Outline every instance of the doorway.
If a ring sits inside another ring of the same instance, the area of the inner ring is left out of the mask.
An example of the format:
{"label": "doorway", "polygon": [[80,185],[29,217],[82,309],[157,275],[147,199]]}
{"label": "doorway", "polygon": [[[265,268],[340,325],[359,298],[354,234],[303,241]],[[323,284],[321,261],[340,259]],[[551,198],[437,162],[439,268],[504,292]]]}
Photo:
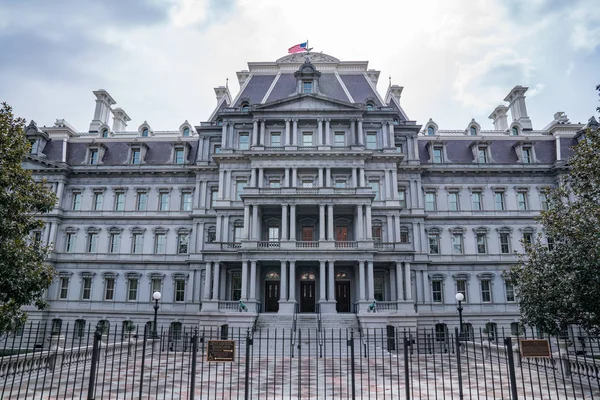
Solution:
{"label": "doorway", "polygon": [[279,281],[266,281],[265,286],[265,312],[278,312],[279,309],[280,283]]}
{"label": "doorway", "polygon": [[348,240],[348,228],[345,226],[337,226],[335,230],[335,240],[338,242],[344,242]]}
{"label": "doorway", "polygon": [[350,288],[350,281],[336,281],[335,284],[336,309],[337,313],[346,313],[351,312],[350,305],[351,307]]}
{"label": "doorway", "polygon": [[305,313],[315,313],[315,281],[300,281],[300,312]]}

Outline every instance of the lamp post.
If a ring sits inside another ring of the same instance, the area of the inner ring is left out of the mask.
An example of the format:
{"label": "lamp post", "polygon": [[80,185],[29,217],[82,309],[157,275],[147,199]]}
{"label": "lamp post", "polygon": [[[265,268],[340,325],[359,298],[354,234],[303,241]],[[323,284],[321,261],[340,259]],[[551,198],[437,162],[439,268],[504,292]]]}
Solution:
{"label": "lamp post", "polygon": [[457,309],[459,314],[459,338],[463,338],[463,327],[462,310],[463,312],[462,302],[464,299],[464,295],[461,293],[457,293],[454,298],[458,301],[458,305]]}
{"label": "lamp post", "polygon": [[153,293],[152,298],[153,298],[155,302],[154,307],[154,318],[153,327],[152,338],[156,339],[157,337],[158,339],[157,330],[157,315],[159,307],[158,303],[161,298],[161,292],[157,291]]}

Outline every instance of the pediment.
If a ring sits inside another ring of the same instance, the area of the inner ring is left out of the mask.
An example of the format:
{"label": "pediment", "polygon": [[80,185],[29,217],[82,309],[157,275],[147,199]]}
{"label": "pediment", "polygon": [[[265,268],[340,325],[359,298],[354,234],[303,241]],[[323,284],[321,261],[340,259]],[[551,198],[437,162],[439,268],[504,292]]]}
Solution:
{"label": "pediment", "polygon": [[282,99],[256,107],[256,111],[291,111],[314,110],[349,111],[353,111],[360,110],[360,108],[350,103],[348,103],[313,94],[301,94],[286,99]]}

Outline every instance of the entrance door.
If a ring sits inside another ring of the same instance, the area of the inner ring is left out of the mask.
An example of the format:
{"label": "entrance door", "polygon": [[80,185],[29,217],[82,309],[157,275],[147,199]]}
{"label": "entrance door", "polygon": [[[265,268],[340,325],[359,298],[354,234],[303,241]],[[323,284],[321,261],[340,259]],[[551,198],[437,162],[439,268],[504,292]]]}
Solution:
{"label": "entrance door", "polygon": [[278,281],[266,281],[265,288],[265,312],[277,312],[279,309],[279,302],[280,292],[279,294],[280,282]]}
{"label": "entrance door", "polygon": [[314,240],[313,231],[313,227],[302,227],[302,241],[312,241]]}
{"label": "entrance door", "polygon": [[347,238],[348,228],[344,226],[338,226],[337,228],[336,226],[335,240],[339,242],[343,242],[347,241]]}
{"label": "entrance door", "polygon": [[336,308],[337,312],[340,313],[351,312],[350,305],[351,307],[350,290],[350,281],[335,281]]}
{"label": "entrance door", "polygon": [[315,313],[315,281],[300,281],[300,312],[307,313]]}

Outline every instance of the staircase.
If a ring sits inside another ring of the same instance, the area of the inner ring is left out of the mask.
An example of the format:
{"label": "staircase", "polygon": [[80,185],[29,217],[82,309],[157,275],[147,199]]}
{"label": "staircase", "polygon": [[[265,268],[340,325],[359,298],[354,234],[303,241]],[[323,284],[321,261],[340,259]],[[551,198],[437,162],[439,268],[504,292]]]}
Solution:
{"label": "staircase", "polygon": [[[321,314],[322,329],[329,332],[349,329],[353,329],[356,333],[358,330],[358,323],[355,314]],[[258,316],[257,329],[262,331],[273,330],[288,330],[292,329],[293,323],[293,315],[286,315],[262,313]],[[299,313],[297,316],[296,329],[315,331],[318,329],[318,314],[314,313]]]}

